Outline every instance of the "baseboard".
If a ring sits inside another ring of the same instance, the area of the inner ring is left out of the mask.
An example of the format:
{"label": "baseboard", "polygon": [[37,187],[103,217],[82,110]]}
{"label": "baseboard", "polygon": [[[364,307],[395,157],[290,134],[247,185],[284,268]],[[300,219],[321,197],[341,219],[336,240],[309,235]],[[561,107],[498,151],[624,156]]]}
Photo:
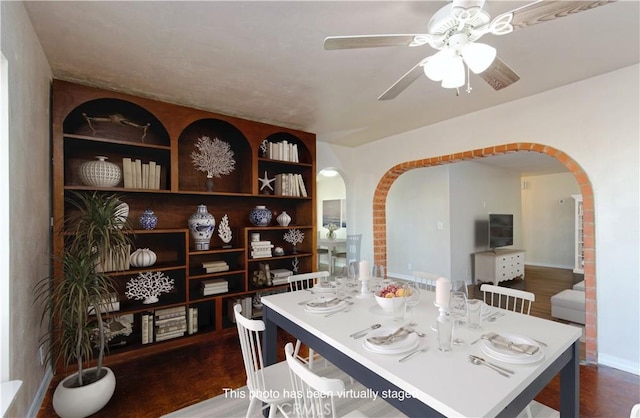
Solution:
{"label": "baseboard", "polygon": [[610,367],[630,373],[636,375],[640,375],[640,363],[628,361],[615,356],[611,356],[604,354],[598,354],[598,364]]}
{"label": "baseboard", "polygon": [[546,263],[540,263],[536,262],[526,261],[524,266],[528,265],[538,267],[542,267],[555,268],[562,269],[573,270],[574,266],[572,265],[557,265]]}
{"label": "baseboard", "polygon": [[53,377],[53,373],[51,367],[47,367],[44,375],[37,392],[31,404],[28,412],[27,417],[34,418],[38,416],[38,413],[41,407],[46,394],[51,383]]}

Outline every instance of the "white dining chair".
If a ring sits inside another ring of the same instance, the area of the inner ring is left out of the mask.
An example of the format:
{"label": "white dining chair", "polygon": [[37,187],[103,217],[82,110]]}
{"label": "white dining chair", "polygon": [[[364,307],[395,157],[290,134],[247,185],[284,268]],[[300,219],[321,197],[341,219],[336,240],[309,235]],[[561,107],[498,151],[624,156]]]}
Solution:
{"label": "white dining chair", "polygon": [[352,410],[345,414],[344,411],[336,410],[335,398],[341,393],[345,393],[345,384],[340,378],[327,378],[318,375],[301,363],[294,353],[294,348],[292,343],[286,343],[285,350],[286,361],[289,368],[291,384],[296,394],[294,411],[296,417],[302,418],[345,417],[366,417],[363,413],[356,409]]}
{"label": "white dining chair", "polygon": [[261,333],[266,329],[263,320],[254,320],[244,317],[241,312],[241,304],[235,304],[234,311],[247,379],[247,387],[249,391],[250,401],[246,417],[251,417],[260,402],[266,403],[263,409],[269,407],[269,418],[275,417],[278,409],[284,416],[288,415],[283,406],[292,402],[292,398],[285,395],[293,393],[290,379],[288,379],[288,366],[286,362],[280,362],[264,367],[261,342]]}
{"label": "white dining chair", "polygon": [[360,261],[360,253],[361,247],[362,233],[357,235],[347,235],[346,240],[345,247],[345,251],[340,251],[333,254],[332,259],[332,271],[335,271],[335,264],[338,259],[344,259],[345,266],[348,266],[352,263]]}
{"label": "white dining chair", "polygon": [[[485,303],[489,305],[524,314],[530,315],[531,306],[535,300],[535,294],[530,292],[498,286],[487,284],[482,284],[480,289],[483,293],[483,299]],[[525,407],[527,418],[532,418],[531,408],[529,404]]]}
{"label": "white dining chair", "polygon": [[525,291],[487,284],[482,284],[480,289],[483,293],[483,299],[486,304],[496,307],[504,308],[504,309],[529,315],[532,305],[535,300],[535,294]]}
{"label": "white dining chair", "polygon": [[[315,272],[292,275],[288,277],[289,291],[296,291],[310,289],[316,284],[318,280],[326,280],[330,277],[330,273],[327,271],[319,271]],[[309,347],[309,353],[306,359],[300,356],[301,341],[297,339],[295,346],[295,355],[308,365],[309,368],[313,368],[313,363],[315,354],[313,350]]]}

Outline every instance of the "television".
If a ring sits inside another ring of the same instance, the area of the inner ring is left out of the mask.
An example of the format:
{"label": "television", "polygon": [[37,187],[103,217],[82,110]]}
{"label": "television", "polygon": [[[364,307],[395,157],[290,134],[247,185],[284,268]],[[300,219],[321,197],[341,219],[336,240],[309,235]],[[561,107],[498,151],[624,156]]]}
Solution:
{"label": "television", "polygon": [[492,250],[497,248],[509,246],[513,245],[513,232],[514,228],[513,221],[513,214],[489,214],[489,248]]}

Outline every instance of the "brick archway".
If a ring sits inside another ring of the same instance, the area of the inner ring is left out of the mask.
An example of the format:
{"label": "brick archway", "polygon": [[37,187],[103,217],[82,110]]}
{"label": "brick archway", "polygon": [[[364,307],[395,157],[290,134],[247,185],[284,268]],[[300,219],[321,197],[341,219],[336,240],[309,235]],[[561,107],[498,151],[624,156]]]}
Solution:
{"label": "brick archway", "polygon": [[498,146],[479,149],[453,154],[404,162],[389,169],[382,177],[376,187],[373,202],[373,246],[375,263],[386,265],[387,259],[386,224],[386,200],[391,186],[400,175],[412,169],[441,165],[490,156],[516,152],[536,152],[546,154],[559,160],[574,176],[579,186],[583,199],[584,257],[584,268],[586,307],[586,360],[590,363],[597,363],[596,295],[595,288],[596,284],[595,269],[595,234],[593,189],[587,175],[579,165],[565,153],[552,147],[534,143],[512,143]]}

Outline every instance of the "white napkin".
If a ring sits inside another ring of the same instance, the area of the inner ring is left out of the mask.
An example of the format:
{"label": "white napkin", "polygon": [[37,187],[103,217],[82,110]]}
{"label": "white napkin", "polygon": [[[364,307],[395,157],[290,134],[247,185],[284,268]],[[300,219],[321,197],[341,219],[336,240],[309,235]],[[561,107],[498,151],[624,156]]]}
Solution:
{"label": "white napkin", "polygon": [[306,304],[308,307],[315,308],[319,308],[326,307],[334,305],[337,305],[340,301],[341,300],[337,298],[333,298],[328,300],[317,302],[310,302]]}
{"label": "white napkin", "polygon": [[527,344],[516,343],[503,336],[493,332],[482,335],[482,339],[490,342],[493,346],[509,350],[514,352],[532,355],[539,351],[539,346]]}

